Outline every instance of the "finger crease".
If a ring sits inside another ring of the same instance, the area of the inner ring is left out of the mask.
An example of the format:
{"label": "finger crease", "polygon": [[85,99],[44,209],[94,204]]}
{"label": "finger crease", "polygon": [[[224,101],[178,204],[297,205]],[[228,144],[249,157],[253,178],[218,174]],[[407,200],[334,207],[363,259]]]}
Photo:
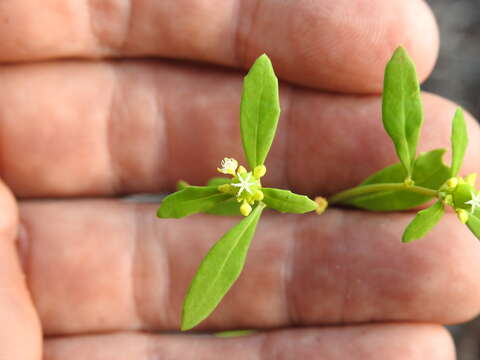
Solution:
{"label": "finger crease", "polygon": [[118,165],[114,150],[116,144],[115,140],[116,104],[116,100],[118,84],[118,77],[115,69],[115,65],[111,66],[112,84],[109,104],[105,122],[106,123],[105,130],[105,135],[106,152],[111,171],[110,187],[113,194],[119,194],[124,190],[123,182],[119,165]]}
{"label": "finger crease", "polygon": [[132,237],[131,251],[132,255],[130,279],[131,283],[131,297],[133,304],[134,316],[138,321],[140,326],[144,325],[145,318],[142,311],[141,298],[142,287],[138,280],[141,273],[137,267],[142,266],[140,245],[139,243],[142,238],[142,227],[139,225],[142,220],[141,212],[138,204],[135,204],[132,213]]}

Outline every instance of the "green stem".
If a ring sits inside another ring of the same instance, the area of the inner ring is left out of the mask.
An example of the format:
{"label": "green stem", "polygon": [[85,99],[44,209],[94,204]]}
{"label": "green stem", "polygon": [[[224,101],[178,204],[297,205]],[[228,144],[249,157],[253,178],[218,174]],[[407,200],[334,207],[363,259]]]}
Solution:
{"label": "green stem", "polygon": [[402,190],[421,194],[432,197],[437,197],[438,195],[437,191],[428,188],[412,185],[414,186],[409,186],[402,183],[383,183],[379,184],[375,184],[358,186],[341,192],[334,195],[328,199],[328,203],[332,205],[340,203],[350,198],[376,192],[393,191],[397,191]]}

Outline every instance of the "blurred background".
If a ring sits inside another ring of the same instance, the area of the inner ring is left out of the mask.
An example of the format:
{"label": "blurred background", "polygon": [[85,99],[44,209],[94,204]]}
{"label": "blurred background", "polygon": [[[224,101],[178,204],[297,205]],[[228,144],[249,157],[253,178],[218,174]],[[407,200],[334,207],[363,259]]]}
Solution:
{"label": "blurred background", "polygon": [[439,58],[435,69],[428,81],[424,84],[423,89],[440,94],[457,102],[479,119],[480,115],[480,0],[427,0],[437,17],[441,34],[441,46]]}
{"label": "blurred background", "polygon": [[[436,15],[441,34],[441,48],[438,62],[430,79],[426,81],[422,87],[425,90],[436,93],[455,101],[480,120],[480,0],[427,0]],[[450,327],[455,339],[457,347],[458,360],[480,360],[480,317],[466,324]]]}

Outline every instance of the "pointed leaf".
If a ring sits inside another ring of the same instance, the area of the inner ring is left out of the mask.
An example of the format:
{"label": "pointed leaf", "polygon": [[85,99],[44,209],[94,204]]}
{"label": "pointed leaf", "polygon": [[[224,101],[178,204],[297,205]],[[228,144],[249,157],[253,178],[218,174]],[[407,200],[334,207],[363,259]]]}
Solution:
{"label": "pointed leaf", "polygon": [[288,190],[277,189],[273,188],[262,188],[264,195],[263,201],[268,207],[276,210],[283,213],[299,213],[297,214],[313,211],[318,208],[318,204],[314,201],[308,198],[307,196],[295,194]]}
{"label": "pointed leaf", "polygon": [[406,171],[407,176],[411,176],[416,155],[416,148],[420,130],[423,120],[423,111],[421,102],[419,85],[414,64],[403,47],[399,47],[394,53],[385,70],[383,99],[382,108],[382,115],[384,127],[394,143],[397,154]]}
{"label": "pointed leaf", "polygon": [[467,226],[470,230],[476,237],[476,238],[480,240],[480,219],[477,215],[469,214],[468,220],[466,224]]}
{"label": "pointed leaf", "polygon": [[253,330],[249,330],[247,329],[245,330],[229,330],[215,333],[214,336],[222,338],[228,338],[244,336],[255,334],[258,331]]}
{"label": "pointed leaf", "polygon": [[233,197],[232,198],[225,201],[213,207],[206,211],[207,214],[225,216],[237,216],[241,215],[240,210],[240,203],[235,199],[237,198]]}
{"label": "pointed leaf", "polygon": [[231,178],[221,177],[212,177],[214,178],[209,179],[207,183],[207,186],[218,186],[230,183],[231,182]]}
{"label": "pointed leaf", "polygon": [[240,274],[243,268],[248,250],[264,205],[259,203],[249,216],[245,218],[223,235],[211,249],[203,260],[191,284],[184,302],[182,316],[182,322],[181,327],[182,331],[189,330],[198,324],[211,314],[231,287]]}
{"label": "pointed leaf", "polygon": [[451,142],[452,150],[451,173],[452,177],[457,175],[461,167],[466,149],[468,145],[468,137],[467,130],[464,118],[462,109],[458,108],[453,119],[452,124],[452,129]]}
{"label": "pointed leaf", "polygon": [[419,211],[414,218],[407,227],[404,232],[402,239],[403,242],[410,242],[414,240],[419,239],[424,236],[437,224],[444,214],[444,204],[440,201],[436,201],[433,205],[426,209]]}
{"label": "pointed leaf", "polygon": [[190,186],[190,184],[185,181],[181,180],[179,182],[178,180],[176,187],[177,191],[179,191],[185,189],[185,188]]}
{"label": "pointed leaf", "polygon": [[233,197],[231,195],[219,192],[216,186],[208,187],[189,186],[168,196],[163,200],[157,212],[157,216],[161,218],[179,218],[197,213],[204,212],[221,203]]}
{"label": "pointed leaf", "polygon": [[240,122],[242,141],[246,158],[251,169],[253,169],[258,165],[263,165],[272,143],[276,130],[280,111],[278,89],[278,81],[276,77],[271,63],[267,55],[263,54],[254,63],[244,80],[240,111],[241,122]]}
{"label": "pointed leaf", "polygon": [[[373,211],[396,211],[414,208],[428,201],[432,198],[425,195],[404,191],[387,191],[369,194],[349,199],[341,203]],[[413,172],[412,177],[416,185],[436,190],[450,177],[450,169],[442,162],[442,157],[446,150],[442,149],[437,149],[426,153],[421,154],[416,161]],[[361,185],[377,184],[384,183],[402,183],[405,178],[405,171],[402,164],[398,163],[383,169],[367,178]]]}

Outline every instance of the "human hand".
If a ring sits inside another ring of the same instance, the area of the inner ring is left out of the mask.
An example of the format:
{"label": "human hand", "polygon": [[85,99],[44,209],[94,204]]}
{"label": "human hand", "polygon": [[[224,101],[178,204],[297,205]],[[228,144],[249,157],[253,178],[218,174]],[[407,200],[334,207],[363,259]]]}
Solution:
{"label": "human hand", "polygon": [[[1,60],[15,63],[0,69],[1,176],[20,200],[21,250],[27,286],[24,282],[14,248],[16,221],[15,205],[5,188],[0,203],[2,210],[0,260],[0,323],[7,324],[0,332],[0,359],[41,359],[39,319],[44,333],[44,360],[123,359],[143,358],[223,359],[227,350],[229,358],[422,359],[453,359],[451,339],[439,324],[466,320],[478,312],[479,253],[475,239],[450,215],[425,240],[402,246],[398,235],[412,216],[408,214],[379,214],[348,210],[331,210],[321,217],[267,216],[259,227],[243,275],[202,329],[213,331],[236,328],[269,328],[269,332],[235,339],[155,333],[178,329],[181,303],[190,280],[207,249],[234,221],[199,215],[182,221],[155,219],[156,205],[141,205],[104,198],[122,194],[172,190],[177,179],[203,184],[224,155],[242,158],[237,119],[242,73],[261,52],[268,52],[280,78],[289,81],[281,87],[283,115],[270,156],[265,184],[289,187],[303,193],[326,195],[354,185],[372,172],[395,161],[394,151],[379,124],[383,65],[400,42],[409,49],[423,79],[432,68],[437,48],[435,26],[424,2],[338,1],[318,1],[252,2],[192,5],[192,1],[165,5],[152,1],[132,2],[129,10],[112,1],[84,3],[43,2],[36,5],[13,2],[1,5]],[[424,97],[426,120],[421,144],[427,149],[447,146],[453,104],[428,94]],[[470,118],[470,147],[464,168],[467,172],[475,170],[479,131]],[[139,60],[146,54],[175,60]],[[69,57],[91,57],[91,62],[65,60]],[[102,61],[102,57],[115,57],[123,61]],[[199,63],[227,65],[227,69]]]}

